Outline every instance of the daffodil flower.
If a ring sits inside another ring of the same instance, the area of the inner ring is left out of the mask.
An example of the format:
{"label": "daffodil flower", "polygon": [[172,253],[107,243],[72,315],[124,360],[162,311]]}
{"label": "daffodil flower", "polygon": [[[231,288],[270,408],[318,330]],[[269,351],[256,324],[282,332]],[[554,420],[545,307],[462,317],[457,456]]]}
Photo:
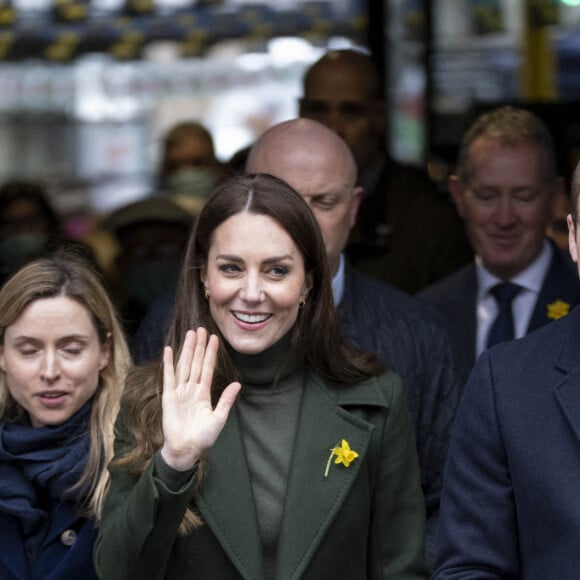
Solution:
{"label": "daffodil flower", "polygon": [[327,478],[333,456],[337,456],[334,462],[336,464],[342,464],[348,468],[353,461],[360,455],[357,452],[351,449],[347,440],[342,439],[340,448],[338,445],[331,449],[330,455],[325,470],[324,476]]}
{"label": "daffodil flower", "polygon": [[568,314],[570,310],[570,304],[560,300],[556,300],[556,301],[552,303],[547,305],[547,317],[551,319],[556,320]]}

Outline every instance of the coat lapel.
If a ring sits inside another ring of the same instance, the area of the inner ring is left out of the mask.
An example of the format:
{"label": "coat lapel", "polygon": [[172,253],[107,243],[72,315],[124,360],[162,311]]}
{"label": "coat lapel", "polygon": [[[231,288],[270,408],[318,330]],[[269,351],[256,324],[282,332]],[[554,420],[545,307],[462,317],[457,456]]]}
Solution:
{"label": "coat lapel", "polygon": [[[365,455],[374,427],[340,407],[315,377],[309,375],[305,385],[285,503],[278,550],[277,578],[292,579],[302,575],[325,533],[339,510],[364,462]],[[348,468],[332,462],[327,478],[324,477],[325,468],[332,448],[340,444],[342,439],[348,440],[350,447],[360,455]]]}
{"label": "coat lapel", "polygon": [[579,360],[580,346],[580,305],[563,320],[558,322],[566,326],[568,331],[561,332],[563,346],[555,366],[559,373],[565,373],[563,380],[558,382],[554,390],[555,396],[563,413],[579,441],[580,441],[580,364]]}
{"label": "coat lapel", "polygon": [[535,307],[527,329],[528,333],[552,321],[554,318],[550,318],[548,306],[559,301],[566,303],[571,308],[580,302],[580,284],[578,280],[578,276],[564,261],[564,257],[558,248],[553,248],[553,255],[549,269],[537,299]]}
{"label": "coat lapel", "polygon": [[[15,578],[27,578],[29,574],[27,559],[24,550],[24,545],[20,523],[16,518],[8,515],[2,515],[0,519],[0,544],[2,547],[0,550],[0,559],[5,567],[13,573]],[[2,569],[2,565],[0,565],[0,572]]]}
{"label": "coat lapel", "polygon": [[253,495],[238,416],[234,407],[221,434],[207,456],[207,474],[197,500],[199,508],[205,520],[231,561],[245,579],[263,579],[263,572],[260,542]]}

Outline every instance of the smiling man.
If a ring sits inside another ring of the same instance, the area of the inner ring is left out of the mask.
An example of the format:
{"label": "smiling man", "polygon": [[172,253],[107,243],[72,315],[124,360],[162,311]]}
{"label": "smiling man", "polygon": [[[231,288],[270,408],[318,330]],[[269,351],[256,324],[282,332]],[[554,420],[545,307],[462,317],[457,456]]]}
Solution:
{"label": "smiling man", "polygon": [[566,256],[545,238],[545,230],[551,220],[554,198],[565,189],[564,179],[558,175],[552,138],[543,123],[531,112],[510,107],[501,107],[481,116],[466,133],[461,145],[456,176],[450,177],[449,188],[476,254],[475,264],[469,265],[422,292],[420,297],[441,311],[447,321],[457,352],[457,359],[467,374],[482,351],[498,342],[520,337],[552,320],[580,301],[580,284]]}
{"label": "smiling man", "polygon": [[[482,354],[467,385],[456,417],[446,470],[441,506],[438,548],[433,580],[445,580],[518,578],[527,580],[576,579],[580,568],[578,541],[580,534],[580,505],[578,491],[580,438],[580,307],[567,316],[518,340],[498,345]],[[577,264],[580,256],[580,237],[578,227],[578,203],[580,191],[580,165],[576,170],[572,187],[572,214],[568,216],[570,255]]]}

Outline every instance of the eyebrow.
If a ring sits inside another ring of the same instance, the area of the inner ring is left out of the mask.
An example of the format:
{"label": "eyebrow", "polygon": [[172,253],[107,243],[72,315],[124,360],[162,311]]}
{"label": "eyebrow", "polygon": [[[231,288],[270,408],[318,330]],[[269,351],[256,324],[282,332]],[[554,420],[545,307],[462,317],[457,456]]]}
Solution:
{"label": "eyebrow", "polygon": [[[284,255],[276,256],[268,258],[262,261],[262,263],[267,264],[275,263],[280,262],[286,260],[294,261],[294,257],[288,254]],[[215,260],[223,260],[238,263],[243,263],[244,260],[237,256],[229,255],[218,255]]]}
{"label": "eyebrow", "polygon": [[[56,343],[59,344],[67,343],[73,341],[77,341],[84,342],[89,340],[89,336],[82,334],[72,334],[57,339]],[[13,338],[13,342],[16,344],[33,343],[41,343],[45,341],[36,337],[25,335],[20,335]]]}

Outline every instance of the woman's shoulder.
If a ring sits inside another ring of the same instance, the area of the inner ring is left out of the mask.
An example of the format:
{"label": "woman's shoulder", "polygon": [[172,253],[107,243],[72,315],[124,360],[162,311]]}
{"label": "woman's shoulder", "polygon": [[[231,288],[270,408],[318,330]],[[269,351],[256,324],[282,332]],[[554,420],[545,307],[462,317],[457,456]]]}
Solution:
{"label": "woman's shoulder", "polygon": [[391,371],[387,371],[380,375],[370,377],[359,382],[351,383],[341,383],[327,379],[314,371],[309,372],[310,379],[320,388],[324,390],[330,397],[334,399],[338,405],[366,405],[388,407],[392,405],[393,399],[403,396],[402,386],[402,382],[399,376]]}

